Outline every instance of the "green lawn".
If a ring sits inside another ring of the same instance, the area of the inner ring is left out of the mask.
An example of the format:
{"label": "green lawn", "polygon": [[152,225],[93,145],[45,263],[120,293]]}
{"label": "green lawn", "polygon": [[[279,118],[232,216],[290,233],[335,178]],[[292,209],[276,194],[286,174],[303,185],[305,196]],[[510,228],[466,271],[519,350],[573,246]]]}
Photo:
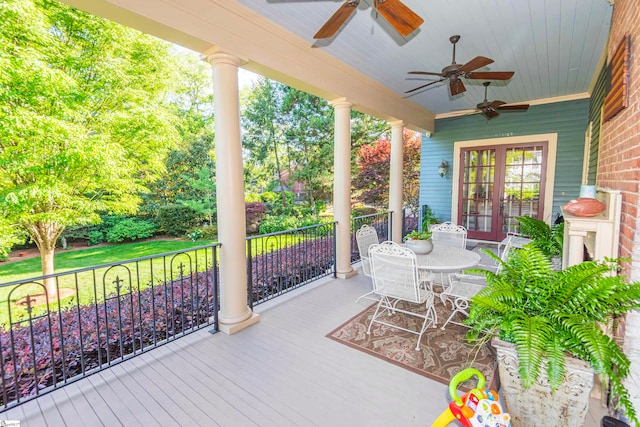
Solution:
{"label": "green lawn", "polygon": [[[136,263],[127,263],[122,266],[109,270],[105,268],[81,273],[60,276],[58,280],[59,287],[72,289],[75,295],[60,300],[62,306],[69,304],[88,304],[96,300],[103,300],[105,295],[112,295],[116,293],[116,280],[123,282],[125,293],[131,286],[134,290],[139,282],[141,290],[149,286],[151,282],[158,283],[177,275],[175,265],[181,262],[187,264],[198,258],[198,270],[203,270],[208,260],[210,262],[211,251],[206,254],[200,250],[195,256],[180,255],[172,265],[162,258]],[[211,243],[202,241],[162,240],[149,241],[90,247],[80,250],[57,252],[55,256],[55,272],[59,273],[89,267],[202,246]],[[30,284],[26,285],[0,287],[0,324],[5,324],[9,319],[9,310],[11,310],[11,318],[14,322],[26,313],[26,309],[14,304],[24,296],[43,293],[41,285]],[[24,280],[41,275],[41,261],[39,256],[21,261],[0,264],[0,284],[20,280]],[[35,311],[35,315],[42,312],[42,308]],[[57,302],[51,308],[57,311]],[[7,300],[11,300],[11,306],[6,305]]]}
{"label": "green lawn", "polygon": [[[75,295],[60,300],[61,305],[72,304],[89,304],[97,300],[103,300],[105,295],[115,295],[117,282],[123,283],[124,288],[123,292],[128,292],[130,285],[135,292],[137,284],[142,290],[152,283],[157,284],[177,277],[177,266],[181,263],[194,270],[197,261],[198,270],[202,271],[211,261],[211,250],[206,253],[202,251],[178,256],[171,265],[171,259],[154,258],[153,262],[126,263],[116,268],[109,269],[105,268],[74,274],[60,276],[58,280],[59,287],[72,289]],[[90,247],[79,250],[57,252],[55,256],[55,272],[59,273],[89,267],[202,246],[212,243],[207,241],[159,240]],[[1,284],[19,280],[25,280],[42,275],[40,256],[10,263],[0,263],[0,326],[9,320],[9,309],[13,321],[26,314],[26,310],[15,303],[23,297],[44,292],[42,286],[35,284],[1,287]],[[300,242],[305,237],[301,236],[282,235],[277,238],[252,239],[252,255],[268,252]],[[11,308],[7,309],[6,300],[11,300]],[[57,310],[56,302],[52,309]]]}
{"label": "green lawn", "polygon": [[[70,251],[58,251],[55,256],[55,269],[56,273],[87,267],[131,259],[205,245],[212,242],[197,241],[199,242],[176,240],[155,240],[151,241],[90,247],[85,249]],[[20,261],[8,263],[0,263],[0,283],[4,283],[38,276],[42,275],[40,256]]]}

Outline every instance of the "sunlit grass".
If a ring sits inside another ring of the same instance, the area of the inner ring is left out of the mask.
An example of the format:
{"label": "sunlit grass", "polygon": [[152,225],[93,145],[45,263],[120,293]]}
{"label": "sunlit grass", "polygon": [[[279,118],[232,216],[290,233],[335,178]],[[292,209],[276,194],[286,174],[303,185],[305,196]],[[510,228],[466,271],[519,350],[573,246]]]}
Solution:
{"label": "sunlit grass", "polygon": [[[175,279],[179,274],[179,263],[185,265],[188,271],[203,271],[211,265],[212,259],[210,250],[206,253],[201,250],[176,257],[160,258],[133,263],[127,263],[118,266],[59,276],[57,280],[59,288],[67,288],[73,290],[73,295],[50,304],[53,310],[58,310],[58,304],[62,307],[76,305],[83,305],[104,300],[105,295],[113,295],[117,293],[117,287],[121,286],[120,293],[136,292],[138,283],[140,290]],[[202,246],[212,243],[207,241],[165,240],[149,241],[91,247],[69,251],[60,250],[55,256],[55,273],[61,273],[79,269],[129,260]],[[43,294],[43,286],[39,284],[29,284],[1,287],[2,283],[31,279],[42,275],[40,256],[9,263],[0,263],[0,324],[6,324],[9,319],[9,313],[13,322],[27,314],[26,309],[15,304],[27,295]],[[304,235],[281,235],[252,239],[251,256],[259,255],[300,243],[306,239]],[[44,306],[34,310],[33,315],[44,312]]]}

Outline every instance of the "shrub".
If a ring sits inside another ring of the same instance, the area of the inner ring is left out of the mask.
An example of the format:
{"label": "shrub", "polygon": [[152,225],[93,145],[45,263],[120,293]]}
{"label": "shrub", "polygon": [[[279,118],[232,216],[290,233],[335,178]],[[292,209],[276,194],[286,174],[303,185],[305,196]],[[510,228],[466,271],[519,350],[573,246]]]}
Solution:
{"label": "shrub", "polygon": [[282,215],[280,216],[267,216],[261,223],[259,229],[259,234],[266,234],[294,229],[300,227],[300,221],[297,217],[287,216]]}
{"label": "shrub", "polygon": [[368,215],[377,213],[377,209],[373,207],[361,205],[362,204],[358,205],[354,205],[351,210],[351,216],[354,217]]}
{"label": "shrub", "polygon": [[260,202],[261,200],[261,198],[259,194],[255,193],[246,193],[245,196],[245,202],[251,203],[249,202]]}
{"label": "shrub", "polygon": [[132,292],[112,296],[98,305],[74,306],[37,318],[14,327],[12,332],[0,331],[0,350],[4,392],[0,391],[0,408],[19,398],[30,396],[57,382],[66,381],[70,378],[117,360],[180,334],[207,322],[210,316],[214,315],[214,304],[211,280],[207,272],[187,275],[177,280],[149,288],[139,292],[134,288]]}
{"label": "shrub", "polygon": [[266,205],[261,202],[245,202],[246,221],[247,233],[250,234],[254,234],[258,232],[261,223],[265,215],[266,209]]}
{"label": "shrub", "polygon": [[[298,287],[315,279],[329,274],[334,264],[333,249],[333,238],[310,239],[302,241],[292,246],[270,252],[266,252],[252,258],[251,297],[254,302],[260,302],[274,297],[284,292]],[[313,235],[329,234],[325,232],[316,233],[314,230]]]}
{"label": "shrub", "polygon": [[186,235],[188,231],[194,228],[197,224],[197,214],[193,209],[183,205],[176,204],[162,206],[159,210],[158,215],[158,228],[168,236],[180,237]]}
{"label": "shrub", "polygon": [[105,237],[103,232],[96,230],[89,232],[87,237],[88,241],[88,245],[96,245],[105,241]]}
{"label": "shrub", "polygon": [[133,241],[140,239],[152,237],[156,227],[152,222],[136,218],[126,218],[113,226],[106,234],[106,241],[112,243],[118,243],[126,240]]}
{"label": "shrub", "polygon": [[217,224],[212,224],[214,225],[207,225],[200,227],[199,228],[199,229],[201,233],[201,238],[205,240],[212,241],[217,240],[218,229]]}

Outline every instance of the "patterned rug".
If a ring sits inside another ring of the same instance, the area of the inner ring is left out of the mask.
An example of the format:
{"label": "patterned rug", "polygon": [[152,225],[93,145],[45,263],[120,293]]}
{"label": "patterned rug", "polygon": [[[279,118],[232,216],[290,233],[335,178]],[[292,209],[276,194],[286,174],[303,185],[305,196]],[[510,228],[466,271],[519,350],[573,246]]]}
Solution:
{"label": "patterned rug", "polygon": [[[420,350],[415,350],[417,335],[384,325],[374,324],[369,336],[367,329],[377,304],[373,304],[325,336],[331,339],[447,385],[452,377],[461,370],[470,367],[476,368],[485,375],[487,387],[498,390],[497,365],[494,349],[488,344],[480,348],[467,343],[465,336],[467,328],[449,322],[445,330],[439,329],[451,312],[450,303],[446,308],[436,296],[436,309],[438,317],[438,327],[427,329],[420,342]],[[392,317],[386,317],[385,321],[413,330],[419,330],[423,319],[396,312]],[[466,390],[475,386],[475,378],[459,388]]]}

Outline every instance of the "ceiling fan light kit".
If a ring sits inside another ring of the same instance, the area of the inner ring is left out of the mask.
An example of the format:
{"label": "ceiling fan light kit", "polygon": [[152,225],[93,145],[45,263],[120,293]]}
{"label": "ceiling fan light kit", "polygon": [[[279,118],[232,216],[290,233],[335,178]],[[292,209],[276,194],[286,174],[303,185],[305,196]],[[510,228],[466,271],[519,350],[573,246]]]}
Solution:
{"label": "ceiling fan light kit", "polygon": [[[405,37],[417,29],[424,22],[422,18],[414,12],[399,0],[374,0],[373,7],[402,37]],[[360,0],[346,0],[340,7],[325,23],[314,36],[315,39],[323,39],[333,37],[355,11],[359,5]]]}

